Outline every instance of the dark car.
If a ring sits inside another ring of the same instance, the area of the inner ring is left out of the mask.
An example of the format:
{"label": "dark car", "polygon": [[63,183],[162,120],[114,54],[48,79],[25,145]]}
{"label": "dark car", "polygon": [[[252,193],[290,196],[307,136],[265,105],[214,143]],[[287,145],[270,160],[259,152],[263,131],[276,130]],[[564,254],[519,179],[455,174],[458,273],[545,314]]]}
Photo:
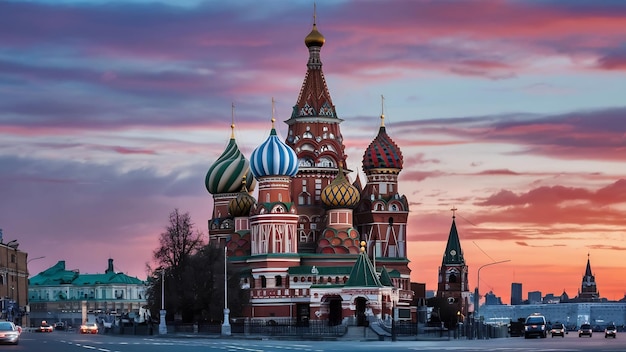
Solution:
{"label": "dark car", "polygon": [[550,328],[550,332],[552,337],[559,336],[564,337],[565,333],[566,333],[565,328],[563,324],[558,322],[553,324],[551,330]]}
{"label": "dark car", "polygon": [[0,343],[17,345],[19,342],[20,333],[17,326],[11,322],[4,321],[0,321]]}
{"label": "dark car", "polygon": [[534,314],[527,317],[524,325],[525,325],[524,337],[527,338],[534,337],[547,338],[547,331],[546,320],[544,316],[539,314]]}
{"label": "dark car", "polygon": [[616,338],[617,330],[616,326],[614,325],[608,325],[605,330],[605,338],[611,337]]}
{"label": "dark car", "polygon": [[65,330],[65,323],[63,322],[56,322],[54,326],[54,329],[57,330]]}
{"label": "dark car", "polygon": [[578,332],[579,336],[579,337],[586,336],[592,337],[592,326],[589,324],[582,324],[580,327]]}

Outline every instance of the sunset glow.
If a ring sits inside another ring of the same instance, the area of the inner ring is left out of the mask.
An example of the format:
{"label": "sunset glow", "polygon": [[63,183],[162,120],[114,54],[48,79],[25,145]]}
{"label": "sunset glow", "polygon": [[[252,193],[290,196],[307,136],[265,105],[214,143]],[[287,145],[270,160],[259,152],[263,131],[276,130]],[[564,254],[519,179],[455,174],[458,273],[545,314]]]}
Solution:
{"label": "sunset glow", "polygon": [[[316,1],[318,29],[327,40],[321,52],[324,74],[341,123],[351,182],[360,174],[363,153],[378,131],[382,94],[385,98],[385,127],[405,156],[398,186],[410,201],[409,248],[413,281],[425,283],[428,290],[434,290],[452,219],[451,207],[458,208],[456,222],[473,289],[477,284],[477,268],[492,261],[511,260],[481,271],[480,293],[491,291],[509,304],[511,282],[522,282],[524,299],[529,291],[577,296],[589,254],[600,296],[616,301],[626,295],[626,110],[626,2],[612,1]],[[308,53],[303,41],[313,23],[313,1],[100,0],[24,1],[0,1],[0,221],[5,243],[16,238],[31,258],[46,256],[29,264],[31,277],[61,260],[84,273],[104,272],[108,258],[115,258],[116,269],[143,279],[171,211],[189,212],[197,228],[206,234],[213,201],[203,185],[206,172],[227,145],[231,130],[231,104],[235,105],[235,138],[246,158],[267,136],[274,97],[277,134],[285,139],[287,121],[305,75]]]}

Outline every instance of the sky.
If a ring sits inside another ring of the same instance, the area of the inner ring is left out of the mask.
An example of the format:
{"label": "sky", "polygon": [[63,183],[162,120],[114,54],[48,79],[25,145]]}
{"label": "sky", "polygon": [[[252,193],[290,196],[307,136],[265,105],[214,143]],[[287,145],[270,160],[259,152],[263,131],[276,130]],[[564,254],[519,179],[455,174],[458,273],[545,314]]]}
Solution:
{"label": "sky", "polygon": [[[325,77],[339,117],[353,182],[360,173],[363,153],[378,131],[383,105],[386,129],[405,155],[398,188],[411,202],[408,231],[411,278],[434,291],[455,207],[457,228],[470,274],[470,288],[479,286],[481,294],[491,291],[509,304],[511,282],[522,282],[524,298],[528,291],[576,296],[589,258],[601,296],[614,300],[626,294],[626,118],[626,1],[315,1],[317,27],[327,40],[320,53]],[[233,116],[237,143],[247,157],[270,134],[273,97],[277,131],[283,137],[305,75],[308,52],[303,42],[313,25],[313,1],[50,0],[0,1],[0,221],[5,243],[15,239],[29,256],[31,277],[64,259],[67,267],[85,273],[103,273],[112,257],[117,271],[143,278],[173,209],[189,213],[197,229],[206,235],[213,204],[203,182],[207,171],[227,145]]]}

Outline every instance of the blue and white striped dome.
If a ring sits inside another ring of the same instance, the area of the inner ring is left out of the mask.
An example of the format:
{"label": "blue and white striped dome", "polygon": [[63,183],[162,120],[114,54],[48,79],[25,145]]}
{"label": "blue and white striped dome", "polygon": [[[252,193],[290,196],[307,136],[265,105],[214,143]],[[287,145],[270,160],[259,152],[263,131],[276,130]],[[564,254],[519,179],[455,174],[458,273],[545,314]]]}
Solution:
{"label": "blue and white striped dome", "polygon": [[272,127],[270,135],[262,144],[253,151],[251,155],[250,166],[252,172],[255,177],[273,176],[282,175],[291,177],[295,176],[298,170],[298,159],[294,150],[278,138],[275,128]]}

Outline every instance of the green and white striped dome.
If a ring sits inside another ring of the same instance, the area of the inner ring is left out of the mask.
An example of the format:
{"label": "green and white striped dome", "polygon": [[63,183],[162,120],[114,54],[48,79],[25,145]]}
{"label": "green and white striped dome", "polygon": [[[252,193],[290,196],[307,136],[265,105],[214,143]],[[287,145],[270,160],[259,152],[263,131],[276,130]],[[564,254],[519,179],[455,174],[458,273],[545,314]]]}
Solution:
{"label": "green and white striped dome", "polygon": [[255,184],[255,180],[250,170],[249,162],[240,151],[234,138],[232,136],[225,150],[209,169],[205,178],[205,185],[208,192],[212,194],[233,193],[238,192],[241,188],[241,181],[245,175],[246,186],[249,191],[253,191]]}

